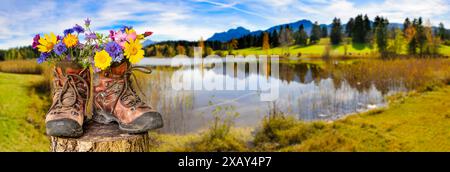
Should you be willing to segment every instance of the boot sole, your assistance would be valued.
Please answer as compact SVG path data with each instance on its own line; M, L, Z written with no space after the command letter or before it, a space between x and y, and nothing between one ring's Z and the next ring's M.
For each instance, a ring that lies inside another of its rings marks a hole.
M79 137L83 134L83 130L81 125L79 125L76 121L68 119L57 119L59 120L54 120L46 122L46 131L47 135L51 136L60 137Z
M112 122L114 122L118 123L119 127L119 129L128 133L134 134L147 132L147 131L156 129L164 127L163 126L163 121L161 115L157 112L148 112L134 120L132 123L136 121L138 121L134 124L125 124L121 123L118 119L110 114L100 112L96 112L93 118L94 121L100 123L104 124L108 124ZM152 122L143 123L139 121L150 121Z

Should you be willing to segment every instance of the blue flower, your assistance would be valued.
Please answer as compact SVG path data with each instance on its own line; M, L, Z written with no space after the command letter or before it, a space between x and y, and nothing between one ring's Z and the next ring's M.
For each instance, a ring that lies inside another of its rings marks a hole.
M120 56L121 53L122 55L122 50L119 44L115 42L108 42L105 46L105 51L108 52L109 55L114 58Z
M73 31L74 30L78 33L84 33L85 29L84 31L84 28L77 24L73 27Z
M125 32L127 29L130 30L134 27L130 26L123 26L121 29L122 32Z
M74 31L74 29L73 28L69 28L69 29L64 30L64 35L72 34Z
M65 44L61 41L55 45L54 50L57 55L60 55L67 51L67 46L66 48Z
M46 61L47 57L51 54L47 53L41 53L40 57L37 59L37 63L40 64Z

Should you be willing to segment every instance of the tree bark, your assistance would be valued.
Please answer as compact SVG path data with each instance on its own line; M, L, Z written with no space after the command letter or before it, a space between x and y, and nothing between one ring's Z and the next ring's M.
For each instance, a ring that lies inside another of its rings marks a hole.
M145 152L149 151L151 139L147 133L137 134L128 134L120 130L119 129L117 124L100 124L92 122L86 125L84 129L84 133L83 137L75 138L51 137L51 146L50 150L53 152Z

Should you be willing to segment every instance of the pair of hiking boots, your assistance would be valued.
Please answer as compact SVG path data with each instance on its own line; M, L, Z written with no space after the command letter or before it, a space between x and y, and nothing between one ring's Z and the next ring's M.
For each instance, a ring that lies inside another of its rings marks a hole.
M92 84L89 68L83 68L75 63L71 62L62 62L57 64L54 69L53 90L53 102L46 116L46 129L47 135L62 137L80 137L83 133L83 125L87 120L88 107L91 90L89 89L93 88L93 120L100 123L106 124L114 121L118 123L119 129L129 133L139 133L146 132L153 129L161 128L163 124L161 115L140 99L133 88L131 82L132 71L136 70L146 73L151 73L149 69L142 67L133 67L127 63L123 63L117 66L111 68L107 71L102 71L95 74Z

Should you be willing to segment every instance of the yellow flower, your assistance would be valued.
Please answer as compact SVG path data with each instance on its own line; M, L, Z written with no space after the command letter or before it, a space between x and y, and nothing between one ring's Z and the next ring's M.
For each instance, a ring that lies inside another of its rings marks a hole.
M77 36L76 36L72 34L67 34L65 38L63 40L64 44L69 48L74 46L78 43L78 39Z
M104 50L101 51L96 53L94 57L95 66L102 70L104 70L108 68L109 67L112 60L111 56Z
M126 42L125 45L124 54L129 61L133 64L138 63L144 56L144 51L142 50L142 46L139 42L139 40L131 40L130 42Z
M36 46L38 47L38 51L43 52L48 52L52 51L52 50L54 46L57 42L57 39L54 33L50 33L50 35L46 34L45 34L43 38L42 36L39 40L40 45Z

